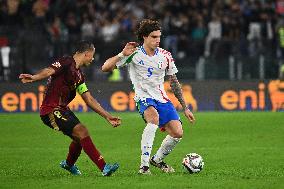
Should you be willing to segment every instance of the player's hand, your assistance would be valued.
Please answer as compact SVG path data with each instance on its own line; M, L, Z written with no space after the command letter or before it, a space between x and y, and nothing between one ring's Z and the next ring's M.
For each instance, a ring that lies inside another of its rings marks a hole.
M134 42L128 42L125 46L122 52L122 53L124 56L128 56L135 52L136 48L138 45L138 43Z
M195 118L192 112L187 108L184 110L184 113L187 119L192 123L196 122L195 121Z
M19 76L19 80L20 78L22 83L26 83L33 82L34 81L33 76L34 75L28 74L20 74Z
M114 127L118 127L121 123L121 119L118 117L110 117L106 118L109 123Z

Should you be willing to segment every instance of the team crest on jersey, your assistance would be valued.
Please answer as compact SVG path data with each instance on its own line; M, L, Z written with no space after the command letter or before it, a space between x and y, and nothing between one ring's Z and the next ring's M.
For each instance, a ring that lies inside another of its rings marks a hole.
M51 65L57 68L60 68L61 66L60 62L56 62Z
M162 67L163 62L161 61L159 61L158 64L158 68L161 69Z

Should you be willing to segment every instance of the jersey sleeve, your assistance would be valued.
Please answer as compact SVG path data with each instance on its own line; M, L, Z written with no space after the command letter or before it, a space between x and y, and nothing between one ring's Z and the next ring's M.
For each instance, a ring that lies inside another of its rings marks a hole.
M116 63L116 67L119 68L123 67L127 65L131 62L133 58L138 52L136 50L135 52L128 56L126 56Z
M166 71L166 75L173 75L177 73L178 71L178 69L176 67L175 62L171 54L169 53L168 52L165 56L165 57L167 60L168 65Z

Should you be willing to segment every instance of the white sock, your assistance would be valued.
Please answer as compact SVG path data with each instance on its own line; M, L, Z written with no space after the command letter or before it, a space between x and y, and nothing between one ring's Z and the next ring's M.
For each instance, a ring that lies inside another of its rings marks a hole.
M145 166L149 166L149 161L152 149L153 141L154 143L155 133L158 127L157 125L150 123L148 123L145 128L142 135L141 144L141 167Z
M163 141L160 147L157 152L154 156L153 160L158 163L160 162L175 148L176 144L178 144L181 139L182 138L174 138L169 135L167 135Z

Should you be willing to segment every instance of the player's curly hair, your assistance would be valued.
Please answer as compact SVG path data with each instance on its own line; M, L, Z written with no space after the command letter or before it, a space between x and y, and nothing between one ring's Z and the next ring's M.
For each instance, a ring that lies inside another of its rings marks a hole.
M149 19L145 19L140 22L136 31L136 35L139 42L139 43L143 43L143 37L145 37L149 36L150 33L154 31L161 30L161 26L159 22L159 21Z

